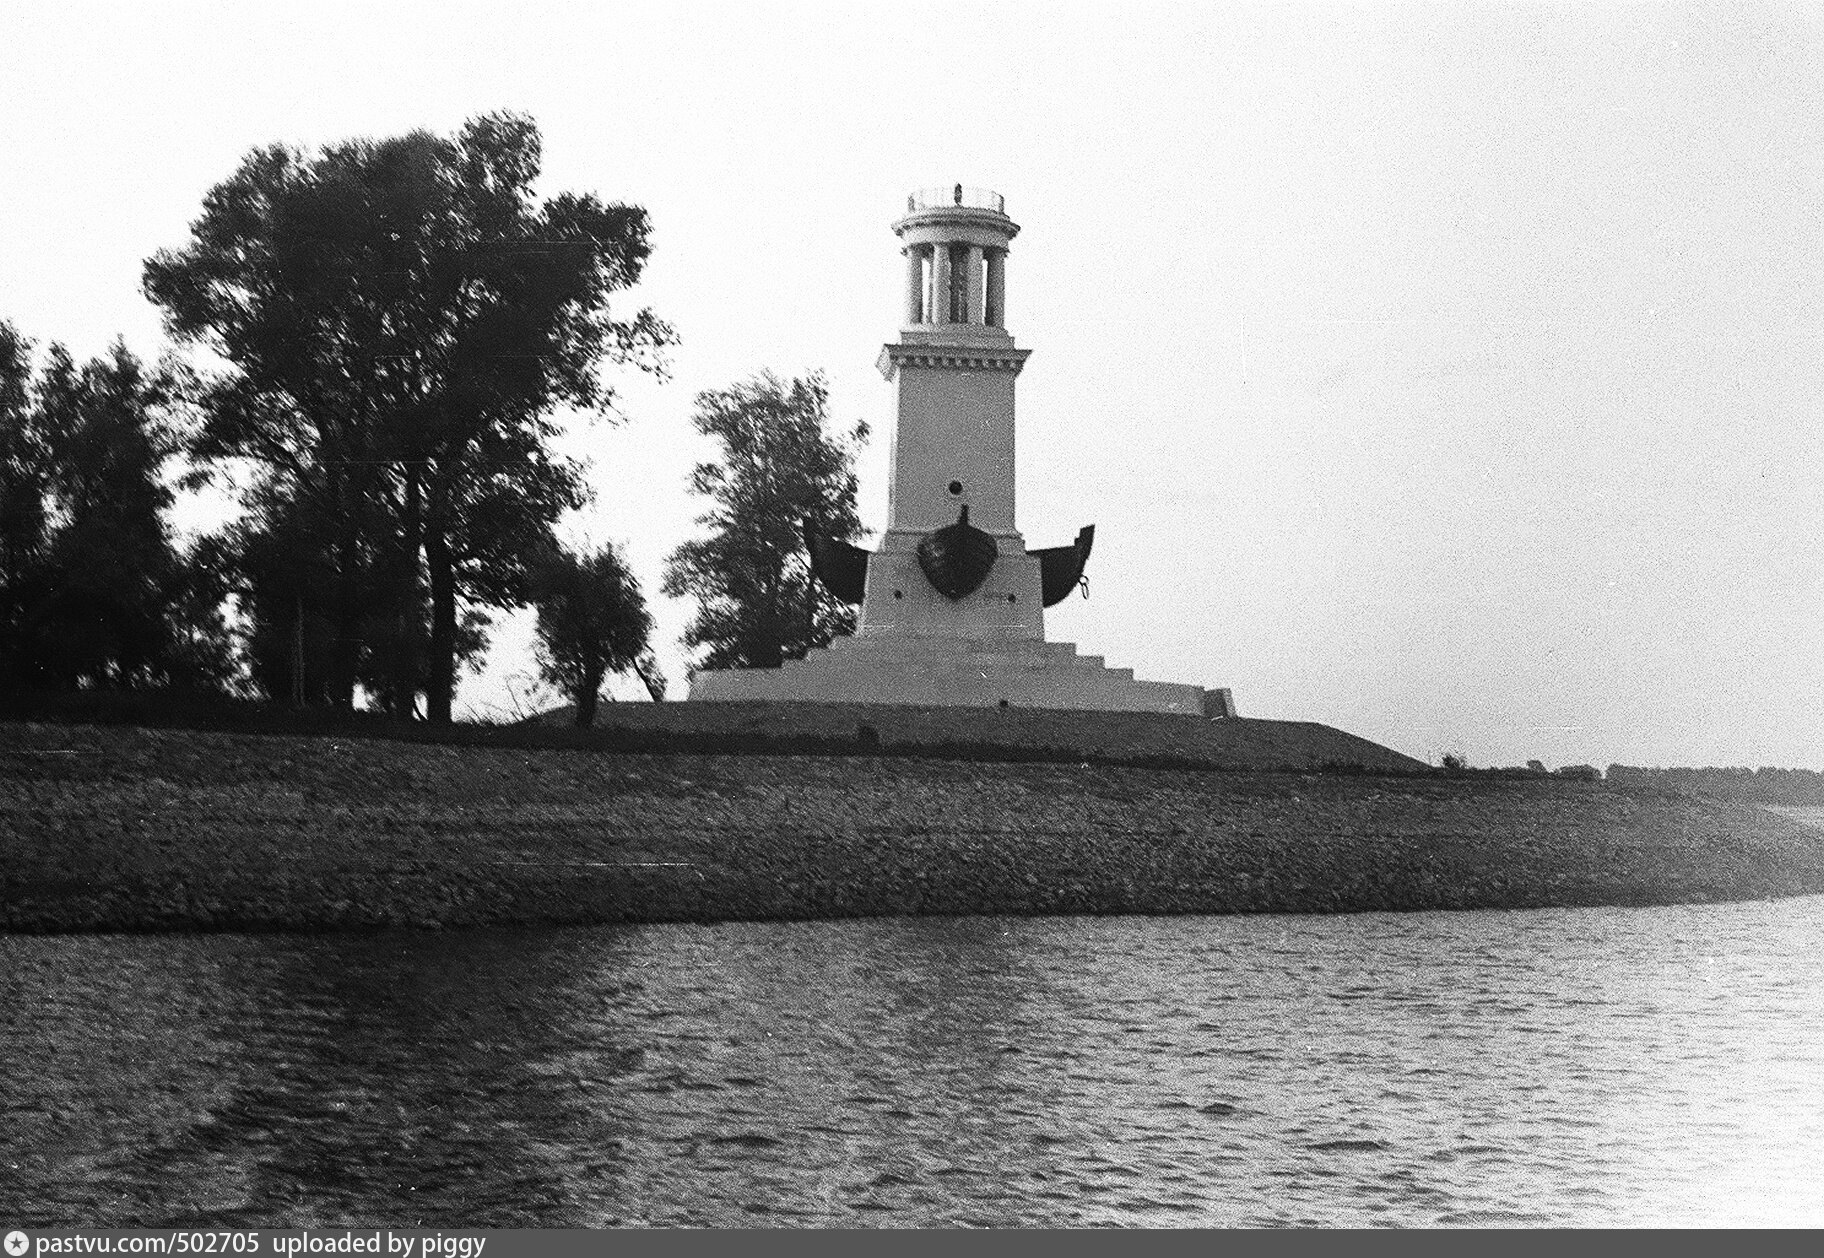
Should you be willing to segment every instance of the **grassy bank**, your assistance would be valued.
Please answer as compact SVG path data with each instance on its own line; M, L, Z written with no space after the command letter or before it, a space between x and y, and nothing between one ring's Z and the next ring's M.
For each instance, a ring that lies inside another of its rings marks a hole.
M907 756L657 755L98 726L0 723L0 927L16 930L291 929L815 917L907 913L1106 913L1299 912L1657 903L1824 892L1824 836L1783 816L1730 803L1568 781L1168 770L1127 766L920 759Z
M593 729L575 729L566 710L510 725L396 723L375 713L353 713L157 693L92 691L0 697L0 720L423 742L503 750L584 750L617 753L940 757L984 761L1079 763L1083 760L1154 768L1281 769L1391 773L1430 772L1425 763L1346 732L1314 722L1237 719L1212 720L1165 714L863 704L750 702L604 704Z

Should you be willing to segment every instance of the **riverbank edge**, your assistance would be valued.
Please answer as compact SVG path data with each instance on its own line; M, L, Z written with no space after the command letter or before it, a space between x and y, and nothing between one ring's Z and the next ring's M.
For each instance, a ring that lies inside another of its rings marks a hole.
M902 756L632 754L120 727L0 723L0 929L19 932L318 930L817 919L884 915L1304 913L1675 904L1824 893L1824 834L1766 810L1724 801L1566 780L1353 773L1198 771L1087 763L978 762Z

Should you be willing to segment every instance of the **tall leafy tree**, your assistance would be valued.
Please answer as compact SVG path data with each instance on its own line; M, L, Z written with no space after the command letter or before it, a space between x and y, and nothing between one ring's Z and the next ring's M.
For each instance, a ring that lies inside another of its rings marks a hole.
M693 422L698 431L718 441L721 458L694 467L690 480L691 493L710 499L709 510L697 519L709 535L684 543L669 556L662 590L669 596L694 596L699 606L684 635L685 646L701 650L700 668L775 667L854 629L854 610L835 598L813 576L801 532L803 524L832 539L851 540L863 533L856 509L855 455L869 434L864 422L845 433L831 432L826 382L821 372L787 381L765 371L750 380L698 394Z
M161 472L176 448L175 435L164 415L172 400L169 378L147 373L124 345L117 343L106 357L79 367L60 345L51 346L39 388L43 428L51 456L51 482L58 519L50 556L58 581L49 609L56 622L55 671L60 678L95 685L131 685L155 682L170 641L163 613L181 567L165 517L174 497Z
M548 450L560 406L612 415L614 395L597 371L604 361L657 371L671 331L647 310L617 318L608 298L636 282L650 252L645 210L572 192L536 199L542 142L532 120L510 113L473 118L452 138L420 131L385 140L352 139L312 154L276 145L250 154L232 177L209 192L187 247L159 253L146 264L145 287L175 337L209 346L230 366L209 390L194 456L215 467L251 466L257 476L240 553L282 545L295 572L315 575L252 596L267 639L317 637L317 675L289 687L346 707L363 679L405 714L422 691L430 720L449 721L458 659L479 632L479 610L523 605L531 595L532 563L559 514L585 500L578 467ZM280 584L278 566L249 564Z
M537 659L541 676L571 699L578 727L592 727L602 685L609 675L633 670L645 679L652 666L647 644L653 626L639 584L615 547L610 545L579 553L553 549L541 567L536 598Z
M28 390L29 348L10 328L0 329L0 558L0 669L15 686L34 688L111 687L222 688L232 672L214 556L207 547L180 550L166 518L174 499L164 469L177 448L183 373L167 366L149 371L119 342L103 357L80 365L56 344Z

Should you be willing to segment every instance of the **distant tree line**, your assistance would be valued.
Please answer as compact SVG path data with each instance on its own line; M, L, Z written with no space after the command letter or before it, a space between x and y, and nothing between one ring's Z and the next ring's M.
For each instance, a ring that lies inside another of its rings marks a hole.
M1661 787L1722 796L1757 803L1824 805L1824 771L1796 768L1759 767L1648 768L1611 764L1605 776L1610 783Z
M1647 787L1726 797L1754 803L1824 805L1824 771L1799 768L1747 767L1653 768L1611 764L1606 771L1590 765L1576 764L1549 770L1538 760L1530 760L1525 767L1472 769L1459 753L1445 754L1441 766L1445 772L1470 776L1524 778L1556 777L1587 781L1605 781L1612 785Z
M642 588L615 547L566 552L554 526L589 498L580 466L554 451L560 410L619 418L603 365L661 374L673 332L649 311L611 311L609 299L637 282L651 250L645 210L574 193L535 198L542 143L530 119L501 113L470 120L457 134L350 140L310 153L278 145L254 151L206 196L187 243L147 260L143 284L174 340L208 365L197 371L174 359L147 369L123 346L80 366L57 344L34 366L32 344L0 322L0 687L18 690L145 689L237 695L305 706L352 709L359 699L401 720L451 721L458 669L483 653L493 612L536 605L539 674L569 697L586 724L606 676L631 671L662 698ZM695 596L701 607L685 638L706 666L775 665L852 628L852 613L812 581L799 530L806 519L831 537L857 535L853 454L867 430L830 437L821 376L787 382L768 375L697 398L696 427L719 442L721 461L697 467L690 488L712 499L707 538L681 546L667 565L665 592ZM169 522L176 490L214 484L233 494L240 515L221 531L180 547Z

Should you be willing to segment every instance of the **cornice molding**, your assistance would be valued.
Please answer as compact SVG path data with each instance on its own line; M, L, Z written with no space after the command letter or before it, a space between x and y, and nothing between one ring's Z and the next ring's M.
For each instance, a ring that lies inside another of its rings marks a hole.
M1005 371L1017 374L1032 351L1028 349L957 345L901 344L884 345L877 364L886 379L891 380L900 366L935 369Z

